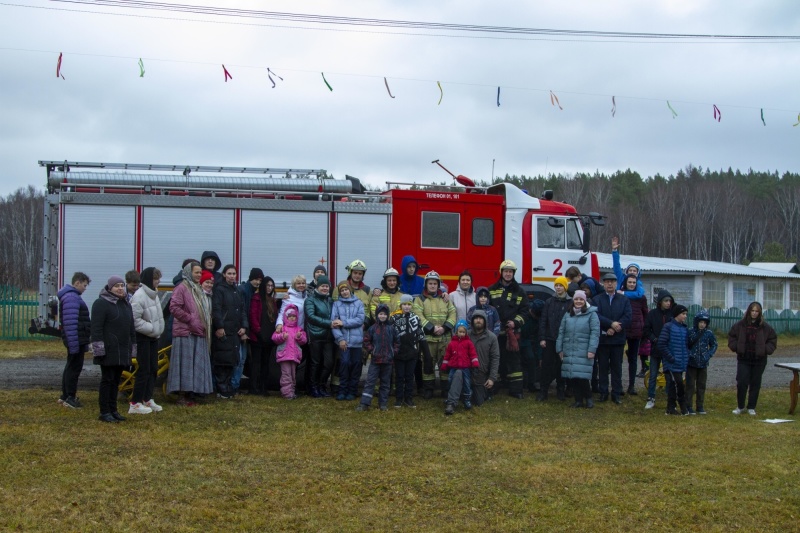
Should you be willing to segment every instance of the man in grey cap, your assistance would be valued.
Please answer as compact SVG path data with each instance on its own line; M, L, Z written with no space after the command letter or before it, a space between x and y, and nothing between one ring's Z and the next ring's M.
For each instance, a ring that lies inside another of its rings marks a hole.
M630 327L632 311L628 298L622 294L616 293L617 283L617 276L610 272L603 276L602 281L605 293L595 296L592 300L592 305L597 307L601 330L600 343L597 352L599 379L600 402L608 401L609 395L608 375L610 366L611 374L611 393L613 402L620 405L622 394L622 362L624 349L626 342L626 329Z

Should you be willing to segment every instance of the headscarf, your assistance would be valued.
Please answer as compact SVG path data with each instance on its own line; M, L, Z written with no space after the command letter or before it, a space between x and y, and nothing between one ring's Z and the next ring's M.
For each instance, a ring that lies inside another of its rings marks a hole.
M155 290L154 285L154 275L155 267L146 267L141 273L141 283L146 286L151 290Z
M190 292L203 321L205 325L206 333L206 339L210 347L211 339L211 305L210 300L203 291L201 285L193 281L192 274L193 265L197 263L189 263L183 268L182 273L183 280Z

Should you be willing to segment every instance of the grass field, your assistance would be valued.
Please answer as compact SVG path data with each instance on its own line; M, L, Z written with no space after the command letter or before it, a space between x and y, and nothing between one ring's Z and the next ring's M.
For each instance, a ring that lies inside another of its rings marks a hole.
M369 531L663 531L797 530L800 513L798 423L765 424L762 417L785 417L788 401L786 391L763 391L757 417L731 415L733 392L711 392L707 398L708 416L668 417L663 414L663 396L654 411L641 410L641 402L599 405L594 410L570 409L562 402L507 401L501 396L482 407L445 418L440 400L418 401L418 409L354 412L354 403L304 398L291 402L278 398L242 397L226 402L213 400L192 409L167 405L162 413L136 417L115 426L97 421L96 393L83 393L84 409L70 410L56 405L53 391L0 391L0 492L0 530L119 531Z

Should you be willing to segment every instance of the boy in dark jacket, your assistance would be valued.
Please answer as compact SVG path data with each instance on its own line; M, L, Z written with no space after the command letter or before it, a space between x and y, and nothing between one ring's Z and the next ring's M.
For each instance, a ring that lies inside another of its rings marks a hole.
M714 333L709 329L710 323L710 317L707 311L703 310L694 317L694 327L688 331L689 351L689 357L686 378L686 390L688 414L695 415L692 401L696 391L696 413L706 415L704 407L704 395L706 386L709 362L717 350L718 344Z
M395 408L404 407L415 408L416 406L413 400L414 380L414 371L422 353L427 366L432 367L432 360L420 318L412 312L413 297L408 294L403 294L400 299L400 313L393 315L392 319L399 346L397 355L394 360L396 396Z
M66 285L58 291L59 307L58 313L61 324L62 340L68 352L65 366L62 377L62 393L58 401L60 405L71 408L81 408L82 404L77 397L78 380L84 364L84 355L90 342L90 315L88 307L81 296L91 281L89 277L82 272L75 272L70 285Z
M652 409L655 405L655 396L657 379L662 359L662 355L657 345L659 336L664 325L672 320L672 310L673 300L672 296L666 289L662 289L658 293L656 301L656 307L648 312L643 329L643 337L650 341L651 348L649 360L649 365L650 373L648 385L648 398L645 409Z
M531 393L539 392L540 374L541 348L538 335L539 331L539 323L544 305L544 300L536 299L531 302L529 309L529 316L522 328L519 343L521 353L523 372L523 386Z
M360 411L366 411L370 407L376 382L380 379L379 400L379 406L382 411L388 410L388 401L393 361L399 350L398 338L394 327L389 321L389 310L387 306L382 304L376 310L376 321L367 331L364 336L363 345L364 349L371 354L371 360L361 400L355 410Z
M689 356L688 343L688 330L686 324L688 312L687 308L681 305L676 305L673 310L673 320L663 327L658 340L658 349L662 354L668 399L666 415L684 415L688 414L686 403L683 379L683 374L687 368ZM676 408L680 406L680 413Z

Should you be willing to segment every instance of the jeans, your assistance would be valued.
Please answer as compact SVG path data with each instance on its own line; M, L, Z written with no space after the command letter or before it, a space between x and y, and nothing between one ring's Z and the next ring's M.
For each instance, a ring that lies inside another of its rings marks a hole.
M84 360L84 352L78 353L68 353L66 362L62 377L62 392L61 399L65 400L69 397L76 397L77 393L78 380L83 368Z
M641 339L639 338L627 338L627 347L628 373L629 377L628 382L628 389L630 390L635 388L635 383L637 371L638 355Z
M240 344L240 352L238 365L233 368L230 380L230 384L233 391L236 392L239 390L241 378L243 374L245 363L247 359L249 344L248 342L242 341Z
M379 400L379 406L383 407L388 406L388 401L392 369L392 363L385 363L377 364L370 360L368 372L360 403L369 406L371 403L376 382L380 379Z
M142 335L137 333L137 361L138 365L131 402L136 403L142 403L152 399L157 376L158 366L158 339Z
M648 398L655 398L656 388L659 369L661 365L662 361L661 357L652 353L651 353L650 357L650 361L649 370L650 370L648 386Z
M339 372L339 388L338 393L346 396L349 395L356 396L359 382L362 372L362 356L363 352L362 347L352 347L343 351L337 348L340 357Z
M101 365L101 380L99 386L99 404L100 414L110 414L118 411L117 402L118 390L122 373L125 367L121 366L113 366Z
M622 393L622 382L621 377L622 359L624 348L624 344L600 344L597 351L599 378L599 389L601 394L606 395L609 393L609 366L611 373L611 395L618 399Z
M471 369L454 369L450 368L448 372L450 385L447 400L448 404L456 405L461 397L463 388L463 396L465 400L465 404L470 401L472 396Z
M417 363L417 359L407 360L402 360L394 359L395 378L396 398L397 401L412 401L414 393L414 371Z
M697 368L689 366L686 373L686 396L687 404L690 408L693 404L693 398L696 390L696 407L698 411L704 410L704 396L706 388L708 368Z
M762 376L767 364L767 357L761 359L752 361L738 361L736 378L737 384L737 400L739 409L745 408L745 401L747 398L747 409L755 409L756 407L761 386Z

